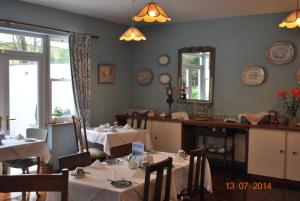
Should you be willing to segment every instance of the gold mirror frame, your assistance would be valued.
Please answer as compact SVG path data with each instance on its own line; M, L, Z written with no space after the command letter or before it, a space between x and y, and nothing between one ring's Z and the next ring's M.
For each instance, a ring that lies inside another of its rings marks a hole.
M191 103L202 104L211 106L213 104L214 92L214 81L215 61L215 52L216 52L215 48L209 47L185 47L187 48L182 48L178 50L178 87L179 91L178 96L178 102L181 103ZM187 99L183 99L181 98L182 94L181 95L182 79L182 54L185 53L195 53L198 52L210 52L210 56L209 59L210 61L209 66L210 70L209 81L209 99L207 100Z

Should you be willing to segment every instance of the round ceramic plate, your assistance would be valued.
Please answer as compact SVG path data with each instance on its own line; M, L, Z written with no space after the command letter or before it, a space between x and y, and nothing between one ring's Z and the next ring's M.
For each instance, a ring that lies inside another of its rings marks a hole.
M137 72L136 80L137 78L137 83L140 85L148 85L152 83L153 78L153 74L151 70L149 69L142 69Z
M160 66L167 66L170 62L170 56L167 54L161 54L158 58L158 62Z
M243 68L242 72L241 73L241 79L244 84L249 85L259 85L263 83L265 76L264 69L258 66L253 66L251 67L247 67Z
M294 57L294 48L292 44L287 42L276 42L267 50L266 55L270 62L274 64L284 64L288 63L292 61Z
M86 172L85 173L81 175L82 174L79 175L75 173L71 173L72 176L76 178L82 178L87 177L85 176L89 173Z
M164 84L169 84L171 81L171 75L167 73L162 73L159 78L160 82L160 83L166 85Z
M111 185L117 188L126 188L132 185L132 182L127 180L114 180L116 181L111 181Z
M25 142L34 142L38 140L34 138L33 138L27 138L26 137Z

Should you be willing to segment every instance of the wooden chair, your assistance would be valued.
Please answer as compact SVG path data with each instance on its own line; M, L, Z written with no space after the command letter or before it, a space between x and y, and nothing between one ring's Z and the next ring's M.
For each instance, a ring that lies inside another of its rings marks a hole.
M37 174L39 174L40 169L41 165L41 161L40 157L28 157L30 158L25 158L13 160L5 161L3 163L3 170L4 174L7 174L7 167L22 169L23 174L27 173L28 175L29 171L29 167L36 165L37 165ZM26 131L26 137L29 138L33 138L45 141L47 141L47 137L48 133L46 129L38 128L28 128Z
M83 152L81 153L80 153L64 156L58 158L59 164L59 170L66 169L73 170L77 167L82 167L90 165L92 163L92 159L90 153L88 152Z
M63 170L61 174L37 175L39 174L33 175L12 175L0 176L0 192L6 193L11 192L37 191L56 192L61 192L61 201L67 201L68 199L68 179L69 177L68 170Z
M110 150L110 157L113 158L117 158L121 157L126 156L132 153L132 143L127 143L129 144L119 145L121 146L112 147Z
M146 166L145 182L144 186L144 190L143 201L148 201L149 193L150 181L150 177L151 173L156 172L156 178L154 196L153 201L160 201L161 199L162 186L163 182L163 176L164 170L166 167L167 171L164 195L164 201L169 201L170 199L170 191L171 181L172 163L172 159L170 156L169 158L163 161L153 164Z
M204 199L204 182L205 168L206 148L200 148L190 151L190 161L189 165L188 184L187 189L185 189L181 192L181 196L182 200L187 201L189 201L199 194L200 198L201 201L205 200ZM195 163L195 157L196 159L196 166ZM194 173L194 169L196 169L195 171Z
M135 128L141 128L142 121L144 120L144 129L146 129L148 116L149 111L147 111L143 113L139 113L134 111L133 113L132 111L132 117L131 126L133 129L134 125L135 119L137 123L137 127Z
M76 143L79 153L84 152L90 152L90 153L92 160L94 160L98 159L102 161L106 159L107 157L105 153L105 152L98 148L89 148L87 138L86 129L84 120L82 120L82 123L80 118L75 116L72 116L74 128ZM82 128L83 126L83 129ZM82 132L83 131L83 134Z

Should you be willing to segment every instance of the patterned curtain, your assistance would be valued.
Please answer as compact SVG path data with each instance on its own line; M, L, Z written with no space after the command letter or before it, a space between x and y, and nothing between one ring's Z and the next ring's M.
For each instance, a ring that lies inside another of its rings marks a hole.
M71 32L69 37L70 59L72 79L73 89L75 104L77 115L83 118L87 126L89 126L90 114L91 90L91 69L90 48L91 38L89 35Z

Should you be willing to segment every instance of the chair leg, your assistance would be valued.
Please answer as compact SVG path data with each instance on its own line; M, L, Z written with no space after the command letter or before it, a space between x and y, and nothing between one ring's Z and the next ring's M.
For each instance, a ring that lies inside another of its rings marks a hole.
M22 192L22 200L25 201L26 201L26 192Z
M3 163L2 164L2 173L3 175L7 175L8 171L7 173L8 170L8 167Z
M41 160L40 157L37 157L37 174L41 173L40 172L40 168L42 163L41 164Z

